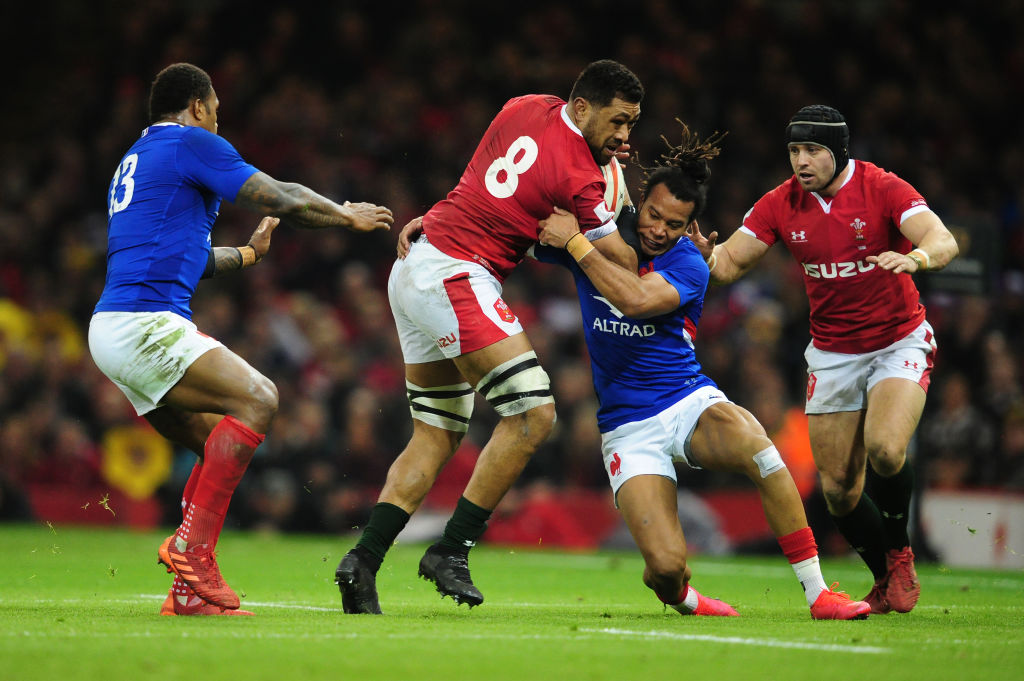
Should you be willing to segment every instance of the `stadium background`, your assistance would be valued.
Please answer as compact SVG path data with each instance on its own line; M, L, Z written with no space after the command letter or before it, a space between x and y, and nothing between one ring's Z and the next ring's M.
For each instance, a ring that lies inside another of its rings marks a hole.
M138 525L177 524L178 497L193 457L154 436L89 358L83 334L103 283L107 187L116 162L145 125L147 87L159 68L185 60L209 70L221 101L220 131L251 163L279 179L302 182L331 197L387 204L396 214L396 231L368 236L279 228L268 259L243 275L203 282L194 302L195 321L276 381L282 407L232 505L229 527L339 533L361 524L389 465L410 433L400 355L384 290L397 230L454 186L482 131L507 98L535 91L564 96L585 63L604 56L622 61L639 75L648 90L632 145L647 165L679 131L676 116L703 133L728 130L703 226L729 236L757 197L790 175L781 134L792 111L808 103L834 104L850 121L853 154L897 173L915 185L961 240L962 259L949 274L918 277L940 345L930 400L915 444L917 472L927 490L1024 490L1024 202L1022 127L1012 103L1024 95L1024 45L1001 37L1024 35L1024 3L824 2L521 2L505 7L473 2L306 2L283 5L236 2L7 3L0 12L0 37L7 55L0 149L0 518ZM521 318L554 382L559 416L558 428L501 507L487 538L578 546L616 539L600 456L591 383L571 278L541 265L527 264L508 280L504 297ZM774 249L741 284L708 292L698 352L706 370L734 400L754 411L784 451L824 538L801 410L808 311L798 268L783 249ZM765 535L742 521L756 503L743 479L680 471L696 533L707 505L719 510L732 544L753 549ZM455 499L494 418L481 401L469 436L425 506L442 514ZM258 217L225 204L213 234L215 245L244 244ZM724 548L712 526L701 548ZM634 193L640 175L634 164L626 173Z

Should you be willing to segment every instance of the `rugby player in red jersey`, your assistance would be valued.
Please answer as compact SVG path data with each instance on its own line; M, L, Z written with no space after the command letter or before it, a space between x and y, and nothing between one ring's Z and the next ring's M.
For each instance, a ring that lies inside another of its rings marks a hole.
M556 415L549 381L514 311L501 299L501 283L537 240L540 222L558 205L574 213L587 240L611 259L635 271L636 255L618 234L613 216L604 202L605 182L601 168L624 150L631 130L639 118L643 88L637 76L616 61L602 60L589 64L576 80L567 101L552 95L527 95L510 100L492 121L455 189L402 232L423 230L392 270L388 290L402 348L413 427L412 439L390 467L384 487L356 546L343 557L335 573L345 613L381 613L374 579L386 552L420 504L466 432L474 403L474 391L479 392L502 417L479 457L470 480L440 540L428 549L419 564L419 575L435 583L440 593L473 607L484 600L468 573L468 551L483 533L491 513L520 474L533 452L549 435Z
M808 366L807 403L811 444L827 506L839 530L868 565L876 580L866 599L875 614L911 611L920 594L907 527L913 483L912 467L907 464L906 449L924 408L936 344L910 273L944 268L959 253L955 239L911 184L873 164L849 158L849 130L843 114L829 106L815 105L801 108L789 122L785 135L794 176L760 198L744 218L742 226L724 243L716 245L717 233L691 235L708 262L712 283L732 283L752 268L774 243L782 241L802 267L810 305L811 342L804 353ZM867 462L878 476L872 498L863 492Z

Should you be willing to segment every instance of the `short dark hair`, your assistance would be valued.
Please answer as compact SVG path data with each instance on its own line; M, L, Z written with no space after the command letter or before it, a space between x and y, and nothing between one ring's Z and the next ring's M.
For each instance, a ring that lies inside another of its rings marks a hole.
M652 188L663 183L673 196L682 201L693 201L694 208L690 216L690 221L696 220L703 212L707 202L707 193L711 176L710 160L718 156L721 150L718 146L727 133L716 133L701 142L698 134L677 118L682 128L682 139L679 145L673 145L663 135L662 138L668 149L653 167L643 169L643 178L641 189L644 195L649 195Z
M165 68L158 73L151 86L149 101L149 123L154 123L169 115L175 114L187 108L194 99L206 100L213 90L211 78L203 69L188 63L176 63Z
M579 96L599 107L608 106L616 96L630 103L640 103L644 95L644 89L639 79L625 66L615 61L606 59L593 62L582 71L573 85L569 98L570 102Z

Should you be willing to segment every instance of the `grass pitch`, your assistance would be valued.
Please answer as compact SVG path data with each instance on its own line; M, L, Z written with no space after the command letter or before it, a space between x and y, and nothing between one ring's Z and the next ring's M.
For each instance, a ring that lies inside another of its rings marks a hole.
M1020 679L1024 665L1024 573L952 569L918 564L923 596L915 611L852 622L812 622L793 572L782 557L692 558L696 587L737 607L740 618L685 618L663 607L641 582L642 562L636 553L573 553L480 546L471 553L472 575L487 599L479 608L457 607L415 576L424 545L397 545L377 577L385 617L344 616L333 578L335 566L354 539L225 533L220 543L222 572L258 617L159 617L158 610L172 578L156 565L156 547L169 531L156 533L43 526L0 526L0 679L99 680L166 678L212 679L448 680L690 679L859 679ZM856 561L824 561L824 576L859 598L871 587L869 573Z

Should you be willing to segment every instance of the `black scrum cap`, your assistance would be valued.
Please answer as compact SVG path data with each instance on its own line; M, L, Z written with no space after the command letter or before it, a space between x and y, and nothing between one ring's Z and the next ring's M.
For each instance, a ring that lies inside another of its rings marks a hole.
M791 119L786 130L787 145L795 143L810 143L826 148L832 155L835 165L832 181L845 169L849 160L849 130L844 117L837 109L823 105L812 105L801 108Z

